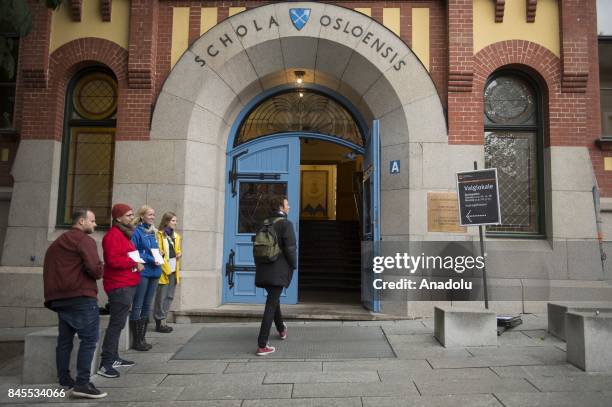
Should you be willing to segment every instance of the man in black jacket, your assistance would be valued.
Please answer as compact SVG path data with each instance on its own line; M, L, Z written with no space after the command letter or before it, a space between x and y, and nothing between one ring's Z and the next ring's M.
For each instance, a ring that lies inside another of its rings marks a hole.
M297 267L296 240L293 224L286 218L290 208L286 196L278 196L271 200L272 215L270 219L281 218L273 224L282 253L277 260L271 263L260 263L256 265L255 285L267 290L267 296L264 313L258 338L258 348L256 354L261 357L275 352L275 348L268 345L268 338L273 320L279 333L280 339L287 339L287 325L283 322L280 307L280 296L283 289L289 286L292 278L293 272Z

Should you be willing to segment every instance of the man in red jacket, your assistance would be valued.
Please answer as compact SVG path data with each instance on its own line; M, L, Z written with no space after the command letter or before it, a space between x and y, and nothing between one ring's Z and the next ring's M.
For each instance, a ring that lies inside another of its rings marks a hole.
M132 208L126 204L118 203L113 206L111 211L113 226L105 235L102 242L105 263L103 285L108 296L110 316L109 323L104 339L102 347L101 364L97 374L110 378L116 378L121 375L115 368L133 366L134 362L120 358L118 354L118 345L121 332L125 326L127 318L140 277L140 271L145 267L131 258L129 253L137 251L131 240L133 228L132 222L134 215Z
M45 306L58 313L59 322L56 355L57 371L60 385L72 388L72 395L87 398L102 398L108 394L99 390L90 382L91 366L99 335L99 311L97 303L97 287L96 280L102 278L103 264L99 259L95 241L90 235L96 227L95 216L91 209L76 210L72 218L72 228L63 234L52 243L46 252L43 269ZM75 332L80 339L77 363L77 374L76 381L70 376L69 366Z

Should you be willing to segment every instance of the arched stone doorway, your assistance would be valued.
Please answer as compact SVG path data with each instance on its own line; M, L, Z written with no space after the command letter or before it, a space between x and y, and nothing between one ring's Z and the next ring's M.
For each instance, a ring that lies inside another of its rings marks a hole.
M115 184L115 197L125 196L135 189L144 188L145 200L155 206L175 208L182 222L185 255L179 305L182 310L214 306L220 304L223 262L224 201L227 188L226 159L227 140L239 114L250 100L269 89L294 82L294 70L305 71L304 81L330 88L350 101L367 121L380 120L383 164L387 153L405 162L406 171L400 177L388 178L383 173L381 195L383 212L381 222L382 236L409 236L411 226L411 175L408 170L410 158L423 142L447 145L446 124L440 100L429 74L405 43L376 21L355 11L321 3L279 3L249 10L229 18L206 33L187 50L167 78L156 104L150 142L130 144L116 159L128 162L135 151L163 151L165 159L150 164L158 167L144 179L141 175L130 184ZM291 21L290 10L298 7L311 10L304 26Z

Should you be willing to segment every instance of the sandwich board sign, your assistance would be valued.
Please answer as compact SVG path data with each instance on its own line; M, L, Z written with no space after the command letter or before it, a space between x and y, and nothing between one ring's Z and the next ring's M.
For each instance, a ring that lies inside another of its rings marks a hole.
M490 169L477 170L457 173L457 185L460 219L460 225L465 226L494 225L501 224L500 204L499 197L497 168L488 168Z

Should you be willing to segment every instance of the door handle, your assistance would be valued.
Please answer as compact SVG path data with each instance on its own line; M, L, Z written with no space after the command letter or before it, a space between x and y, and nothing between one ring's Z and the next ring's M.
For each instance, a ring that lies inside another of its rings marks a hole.
M229 288L232 289L234 285L234 261L235 253L233 249L230 249L228 260L226 264L226 275L228 283Z

